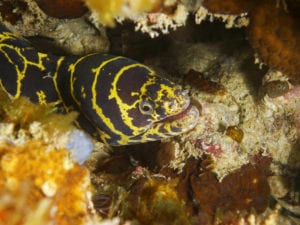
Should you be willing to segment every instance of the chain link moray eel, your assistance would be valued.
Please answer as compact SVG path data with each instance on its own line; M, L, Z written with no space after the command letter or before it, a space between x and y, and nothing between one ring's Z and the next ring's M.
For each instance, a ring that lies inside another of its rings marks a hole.
M80 127L103 142L112 145L126 145L158 140L183 133L191 129L196 125L199 114L198 109L190 103L190 99L186 91L174 83L157 75L152 69L129 58L98 53L81 56L58 56L41 52L32 47L26 40L18 37L8 30L4 25L0 24L0 85L13 99L22 96L27 96L31 101L43 104L54 102L62 105L65 111L75 110L79 112L78 123Z

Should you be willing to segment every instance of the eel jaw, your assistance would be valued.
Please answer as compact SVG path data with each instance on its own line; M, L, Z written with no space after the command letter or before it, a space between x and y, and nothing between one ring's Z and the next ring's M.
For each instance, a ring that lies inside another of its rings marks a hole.
M131 137L127 144L135 144L142 143L159 140L179 135L188 131L192 129L196 126L200 114L198 108L193 105L189 105L189 106L177 114L156 122L149 125L144 131L144 132L138 135Z
M140 142L144 142L160 140L166 138L176 136L186 132L192 129L196 126L200 114L198 109L197 107L193 105L189 105L188 107L184 109L179 113L175 115L170 116L162 120L156 122L152 124L147 128L143 134L139 135L140 139Z
M199 111L197 107L191 104L188 104L180 113L170 116L160 121L154 123L153 125L159 124L163 124L163 126L168 127L175 130L173 130L173 132L178 134L172 135L170 136L173 136L186 132L189 130L193 129L196 125L198 121L200 115Z

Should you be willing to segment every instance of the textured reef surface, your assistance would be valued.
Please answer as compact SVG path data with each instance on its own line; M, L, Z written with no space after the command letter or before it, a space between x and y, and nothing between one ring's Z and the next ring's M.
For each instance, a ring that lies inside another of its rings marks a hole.
M197 225L224 224L295 225L300 223L300 20L300 0L197 0L193 1L183 0L76 0L72 1L64 0L2 0L0 4L0 20L17 35L26 37L33 46L41 51L62 55L81 55L98 52L122 55L139 61L149 66L163 76L183 86L189 93L200 114L196 127L185 134L161 141L129 146L111 147L92 139L73 124L77 116L76 112L61 114L55 105L35 105L25 98L12 99L1 91L0 96L0 224L22 224L26 225L45 224L70 225L74 224L117 225L160 224Z

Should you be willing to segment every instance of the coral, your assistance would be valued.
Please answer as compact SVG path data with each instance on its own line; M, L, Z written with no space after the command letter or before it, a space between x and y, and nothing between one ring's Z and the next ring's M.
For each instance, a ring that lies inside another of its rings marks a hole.
M283 1L283 5L277 3L281 1L266 0L262 1L241 1L233 0L229 1L209 0L204 0L203 5L209 11L204 14L217 17L221 14L225 17L229 15L233 15L238 16L242 13L247 13L249 17L250 23L248 30L249 41L260 60L268 65L271 69L278 70L286 74L290 79L298 81L300 80L299 72L300 70L300 48L298 43L300 42L300 28L299 19L295 16L295 12L292 14L287 13L287 9L291 3L291 9L294 10L293 5L291 1ZM204 16L197 16L203 18L207 16L199 12L198 14ZM197 19L200 21L203 19Z
M130 219L134 218L138 220L142 224L160 224L164 225L171 224L179 224L186 225L191 224L185 211L184 204L176 192L175 187L178 181L174 180L169 181L156 178L151 178L149 179L140 179L133 187L128 197L130 202L124 210L124 217Z
M248 47L243 30L238 29L227 31L218 23L204 23L192 27L195 36L191 39L190 34L177 29L189 41L174 39L174 34L155 39L156 54L146 54L149 47L148 36L140 42L144 43L140 47L133 37L137 32L132 32L131 26L127 35L132 47L115 45L119 51L126 49L128 53L136 52L132 58L141 59L165 73L172 75L178 82L182 78L185 85L202 111L197 127L192 131L177 138L153 145L127 147L121 150L104 148L111 157L104 159L98 156L94 158L92 180L96 188L96 193L93 198L94 205L101 217L110 218L119 215L132 221L121 221L127 224L142 223L146 224L164 221L173 215L172 221L189 222L196 224L207 224L211 222L217 224L289 224L286 216L282 221L282 212L300 213L292 200L284 199L274 207L265 209L269 192L266 183L268 179L268 165L249 163L251 157L259 152L274 159L271 167L275 177L281 175L276 165L281 164L288 165L290 157L299 164L298 155L290 155L291 149L299 148L299 141L296 147L295 141L300 135L300 127L299 86L278 75L279 81L271 79L264 83L262 89L267 93L262 100L259 91L262 77L266 70L259 70L253 63L253 52ZM265 5L267 1L230 0L226 1L214 0L203 0L203 5L196 15L199 20L205 17L224 20L228 27L249 26L245 29L259 59L275 70L280 69L287 73L284 69L277 67L276 62L272 57L285 52L286 47L280 34L288 33L281 23L289 26L289 22L284 22L288 16L298 26L299 16L299 1L291 0L269 2L269 6ZM149 11L133 11L131 2L128 15L123 4L111 6L110 2L126 2L125 1L98 1L107 12L108 21L113 21L113 17L124 17L136 23L136 28L150 34L152 38L184 24L189 12L196 11L196 7L187 8L187 3L197 1L162 1ZM53 25L53 18L43 17L43 23L34 23L38 11L32 9L21 15L19 9L23 8L7 4L4 12L8 21L17 21L17 27L25 24L22 34L47 36L67 45L67 51L73 50L73 44L84 40L91 49L95 49L95 39L86 38L91 28L80 21L84 18L69 21L61 20ZM45 137L47 151L53 151L52 147L55 139L62 144L55 146L67 147L66 142L61 143L61 137L68 138L63 132L55 131L50 135L45 128L44 118L52 114L53 106L49 111L41 112L41 118L29 115L28 120L16 119L7 116L0 102L0 114L6 118L7 123L0 125L1 138L8 138L16 147L20 147L18 140L23 139L22 146L31 135L40 143L39 135ZM53 202L42 199L31 210L41 214L27 213L28 217L41 215L45 219L38 224L46 224L48 208L52 206ZM28 196L20 191L13 192L6 188L0 193L8 192L12 203L4 209L14 208L18 203L13 196ZM279 198L289 192L288 196L299 193L278 187ZM292 34L288 42L297 36L297 28L285 27L291 30ZM76 131L69 136L73 140L81 139L81 134ZM242 34L237 38L228 38L229 32ZM289 58L283 63L292 68L293 63ZM41 34L33 29L38 26L45 28ZM280 2L274 13L274 19L270 16L276 3ZM61 115L56 121L72 120ZM207 154L214 157L213 161L204 159ZM124 31L115 38L124 38ZM283 2L287 3L287 11L284 11ZM169 7L160 3L171 2ZM201 72L191 71L185 75L191 68ZM191 155L197 159L187 160ZM274 20L280 24L271 25ZM298 75L288 75L293 79ZM298 52L295 46L293 55ZM17 129L20 123L22 132ZM167 206L177 207L168 210ZM271 190L273 197L276 191ZM5 201L1 197L0 204ZM5 3L14 1L3 0ZM81 54L79 50L74 54ZM11 116L17 114L12 111ZM75 146L82 143L75 142ZM162 174L155 174L158 170ZM15 110L16 105L10 109Z
M35 0L36 2L39 6L47 15L58 18L68 18L68 19L72 18L76 18L81 16L88 11L84 4L82 0L74 0L70 1L66 0L54 0L49 1L41 0Z
M152 37L157 37L161 31L163 33L168 33L170 29L174 29L185 24L188 14L187 8L184 5L180 4L176 1L157 0L153 1L147 0L140 0L136 1L132 0L128 1L120 0L114 0L109 2L101 0L85 0L86 4L93 13L92 16L92 20L94 20L96 24L100 23L101 24L111 26L115 25L114 18L117 18L118 21L122 21L124 19L129 19L133 21L136 25L135 29L140 31L144 33L148 33Z
M99 19L102 24L112 26L114 25L114 17L130 17L133 15L137 15L146 12L150 13L151 12L157 12L161 11L168 12L175 6L176 1L172 1L156 0L153 1L149 0L131 0L127 1L123 0L114 0L109 2L101 0L85 0L86 4L92 12L96 12Z
M193 140L195 148L201 149L202 150L207 153L212 154L214 157L219 158L222 153L224 153L224 151L220 143L216 143L212 140L209 138L200 139L202 138L198 139L197 138L194 142Z
M30 124L34 122L38 122L42 123L51 137L56 130L60 130L61 133L63 133L70 129L71 123L76 119L77 115L75 112L71 113L66 116L56 113L57 108L55 108L55 104L39 105L30 102L28 98L23 97L13 100L10 99L5 93L1 91L0 96L1 106L0 104L1 119L2 123L12 123L20 129L29 129ZM64 123L60 123L63 119Z
M89 174L87 169L73 162L67 150L61 149L57 150L48 148L40 142L32 141L28 141L25 145L17 146L3 143L0 147L0 167L0 187L1 208L0 212L2 224L8 224L12 222L19 224L35 224L29 220L34 218L41 224L51 223L56 224L85 224L92 220L91 208Z
M207 158L203 160L189 159L184 169L177 187L178 193L186 203L190 214L191 215L197 218L198 224L210 224L216 220L215 216L219 216L214 214L218 211L223 213L220 213L221 217L225 217L232 212L236 213L245 210L249 212L253 209L261 213L267 208L270 191L267 180L268 170L270 163L270 159L262 159L260 163L255 165L249 164L243 166L227 176L220 182L217 180L216 175L212 172L210 170L211 159Z
M98 0L85 0L86 4L90 9L92 11L98 12L97 13L100 18L100 20L103 24L110 25L110 26L114 25L114 17L121 16L128 16L133 13L134 14L145 12L149 12L155 10L163 2L160 0L151 1L149 0L140 0L136 1L130 0L131 1L119 0L115 0L107 2L108 1Z
M144 33L148 33L152 38L159 36L160 32L164 34L166 34L170 32L170 30L174 30L178 27L184 26L186 22L188 16L188 12L187 10L183 5L179 4L172 14L168 14L160 12L156 13L151 13L143 14L139 16L135 19L133 18L136 24L135 30L139 30Z
M300 69L300 47L298 43L300 43L300 24L298 20L286 13L282 7L277 7L273 1L271 2L267 1L261 4L252 11L251 16L251 22L249 28L249 39L252 46L259 56L259 58L271 68L278 70L288 75L291 79L300 81L300 77L299 73Z
M32 140L40 141L50 146L48 148L65 148L71 151L73 157L77 162L82 163L88 158L93 148L93 144L88 136L84 132L77 129L72 125L77 116L77 113L72 112L66 115L55 113L57 109L54 104L42 105L38 105L31 102L26 98L22 97L11 101L4 92L0 91L0 115L1 119L0 128L0 143L12 143L17 145L26 143L27 141Z
M77 115L72 113L65 115L55 113L56 109L54 105L37 105L32 103L26 98L21 98L14 100L9 99L7 95L1 91L0 94L0 116L1 120L0 127L0 219L1 224L44 224L48 223L59 224L85 224L93 220L95 216L91 213L92 211L89 173L87 169L74 162L72 156L82 163L86 158L86 151L90 152L93 146L88 146L92 144L86 136L80 131L73 128L72 123Z

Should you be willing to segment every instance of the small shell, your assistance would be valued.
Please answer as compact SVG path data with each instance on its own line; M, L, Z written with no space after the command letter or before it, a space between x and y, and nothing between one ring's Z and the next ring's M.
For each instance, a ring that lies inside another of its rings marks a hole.
M284 81L276 80L274 81L268 82L264 87L267 94L270 98L275 98L281 96L287 92L288 92L289 88L289 85L287 81Z
M231 137L232 139L239 143L241 143L241 142L243 138L244 134L242 130L236 126L229 126L226 130L226 132L225 132L227 136Z

